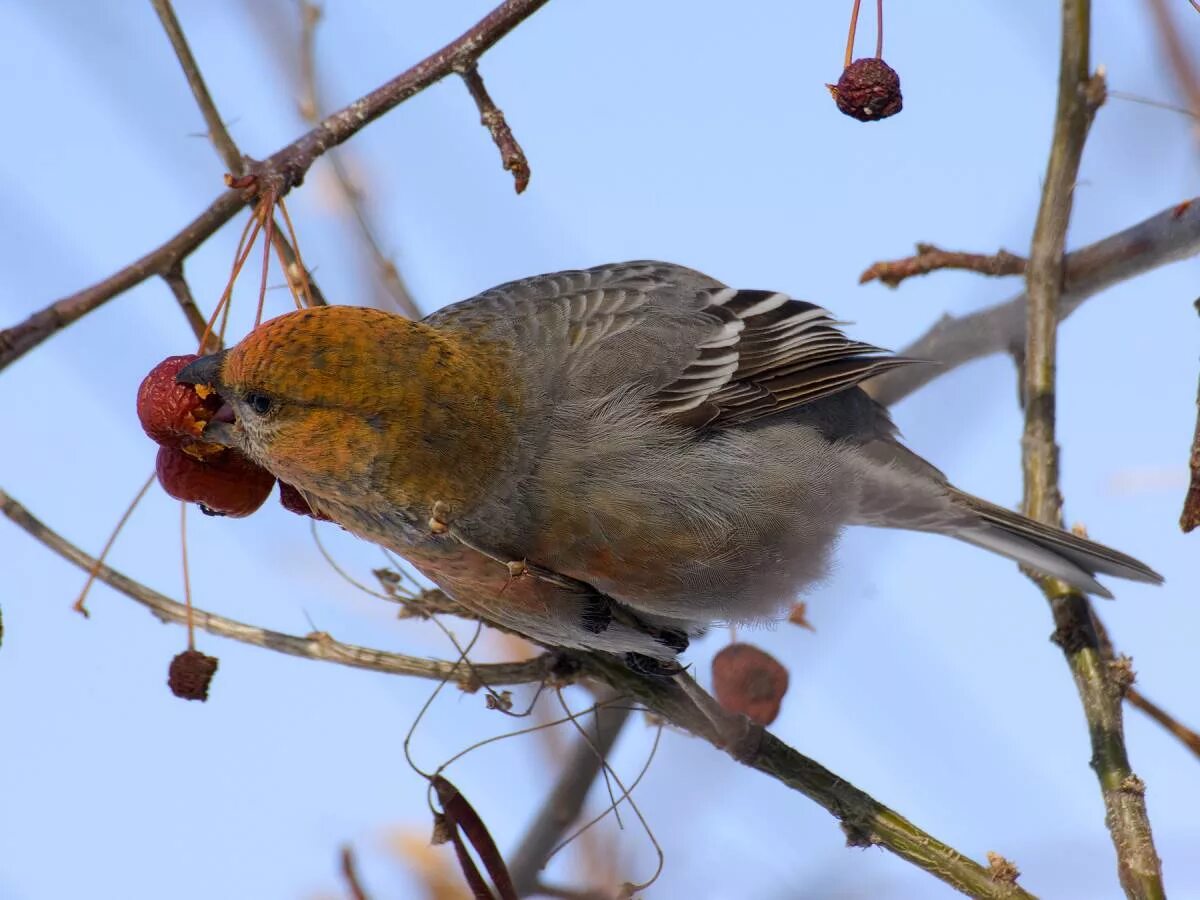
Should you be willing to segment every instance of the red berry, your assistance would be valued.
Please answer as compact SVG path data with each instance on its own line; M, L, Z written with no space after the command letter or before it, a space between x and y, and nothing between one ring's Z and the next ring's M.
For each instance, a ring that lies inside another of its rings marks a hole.
M320 521L330 521L328 517L314 511L299 490L289 483L279 481L279 494L281 505L287 510L296 514L310 517Z
M787 670L769 654L755 646L744 643L732 643L722 649L714 658L712 664L712 676L715 695L721 706L731 712L744 714L753 721L764 726L771 724L778 716L783 698L788 688L789 678Z
M137 414L145 431L157 444L181 449L198 458L220 453L220 445L205 442L200 438L204 428L222 405L222 399L209 388L175 383L175 375L198 356L192 354L169 357L153 368L140 385L137 398Z
M875 121L894 115L902 110L902 98L899 75L881 59L870 57L854 61L844 69L836 85L827 85L840 112L864 122Z
M275 476L250 461L235 449L221 448L220 452L204 460L199 460L174 447L162 446L158 452L156 467L159 482L169 495L180 500L199 503L203 511L209 514L242 517L250 515L265 502L275 483Z

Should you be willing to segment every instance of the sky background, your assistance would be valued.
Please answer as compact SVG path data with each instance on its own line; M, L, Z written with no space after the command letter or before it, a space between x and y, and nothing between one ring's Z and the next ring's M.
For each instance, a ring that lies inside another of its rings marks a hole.
M1057 62L1058 10L1046 2L890 4L885 55L903 76L904 113L867 126L838 115L823 86L839 75L849 3L648 3L643 0L555 0L491 51L480 68L532 163L532 183L519 198L462 84L451 78L361 132L346 149L384 243L426 312L516 276L632 258L656 257L696 267L737 286L783 290L830 307L865 341L899 348L946 312L958 315L1011 297L1019 283L946 272L890 290L856 281L870 261L907 255L916 240L983 252L1028 247L1049 140ZM186 637L102 585L93 592L89 622L70 611L83 576L8 523L0 522L4 642L0 649L0 898L308 898L338 895L337 847L352 842L375 898L423 896L394 836L427 834L426 784L405 765L400 746L431 684L308 661L201 635L199 646L222 660L208 704L182 703L164 688L166 666ZM834 576L806 596L815 634L787 625L741 634L785 661L793 684L774 732L974 859L996 849L1019 864L1025 887L1045 898L1118 897L1112 853L1080 708L1042 597L1011 563L939 537L857 529L844 535ZM175 233L221 190L222 169L149 3L0 2L0 93L9 139L0 144L0 328L113 272ZM1200 634L1198 539L1177 529L1195 410L1200 265L1189 260L1112 289L1091 301L1060 330L1059 434L1067 518L1165 574L1163 589L1119 582L1100 610L1119 648L1133 656L1143 692L1193 725L1200 725L1195 645ZM152 278L0 372L0 485L71 540L94 553L153 466L154 450L133 415L136 386L157 360L195 347L165 283ZM652 898L949 897L950 889L883 850L846 850L835 820L813 803L684 735L668 732L636 797L668 857ZM271 502L248 520L188 518L194 596L199 606L267 627L422 655L451 656L447 640L430 626L394 621L394 608L347 586L316 552L306 523ZM265 157L304 131L295 103L299 18L292 3L180 0L177 11L217 103L244 152ZM1197 192L1197 141L1192 122L1178 114L1114 98L1099 113L1084 156L1069 243L1075 247L1126 227ZM965 488L1005 505L1020 499L1019 418L1012 362L997 356L957 370L894 408L907 441ZM463 31L490 8L490 2L396 3L331 4L316 40L319 77L329 110L365 93ZM1200 898L1200 764L1180 745L1132 709L1126 727L1133 768L1147 781L1149 809L1172 898ZM553 739L523 737L488 745L449 770L506 851L516 845L554 770ZM379 291L323 161L289 202L306 260L332 302L371 303ZM1094 61L1106 65L1111 89L1180 102L1143 3L1095 2ZM178 505L154 488L110 557L114 567L180 598ZM522 725L485 709L482 696L445 691L416 732L414 754L427 769L476 741ZM226 278L241 218L189 258L186 272L201 306L210 309ZM643 833L604 823L620 878L648 878L655 860ZM323 535L342 566L367 580L380 552L325 525ZM655 730L637 719L623 733L613 764L627 778L642 766ZM688 651L700 674L730 635L718 628ZM1171 0L1190 50L1200 48L1200 19L1183 0ZM254 277L239 285L233 335L250 325ZM874 46L873 16L865 9L859 47ZM488 640L479 658L512 656L512 647ZM271 292L271 312L288 308L286 291ZM570 880L570 853L551 874Z

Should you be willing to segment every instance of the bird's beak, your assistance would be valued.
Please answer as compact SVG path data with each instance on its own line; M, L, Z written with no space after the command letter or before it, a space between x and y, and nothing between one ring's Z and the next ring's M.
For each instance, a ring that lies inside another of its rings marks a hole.
M220 395L223 388L221 377L221 371L228 349L197 359L180 370L175 377L176 383L203 386L213 389ZM201 436L205 441L228 447L238 447L237 426L233 420L233 414L227 402L217 414L206 424Z
M201 357L186 366L178 372L175 378L176 382L180 384L202 385L212 387L219 392L222 386L221 377L221 369L228 350Z

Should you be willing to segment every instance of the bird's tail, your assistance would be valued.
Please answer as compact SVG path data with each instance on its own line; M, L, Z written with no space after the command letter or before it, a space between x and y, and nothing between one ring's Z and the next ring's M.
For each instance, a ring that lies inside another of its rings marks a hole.
M1163 581L1162 576L1135 558L1100 544L1035 520L952 488L951 493L954 504L972 514L939 531L964 541L992 551L1059 579L1083 591L1110 598L1112 594L1094 578L1099 573L1137 581L1157 584Z

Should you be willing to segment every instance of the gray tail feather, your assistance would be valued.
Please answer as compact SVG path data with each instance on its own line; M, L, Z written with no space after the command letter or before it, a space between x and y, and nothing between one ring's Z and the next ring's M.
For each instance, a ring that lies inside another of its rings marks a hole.
M955 490L954 498L974 514L971 521L959 523L945 532L959 539L992 551L1060 579L1081 590L1104 597L1112 597L1111 593L1095 579L1095 575L1104 574L1147 583L1162 584L1162 576L1140 561L1118 551Z

